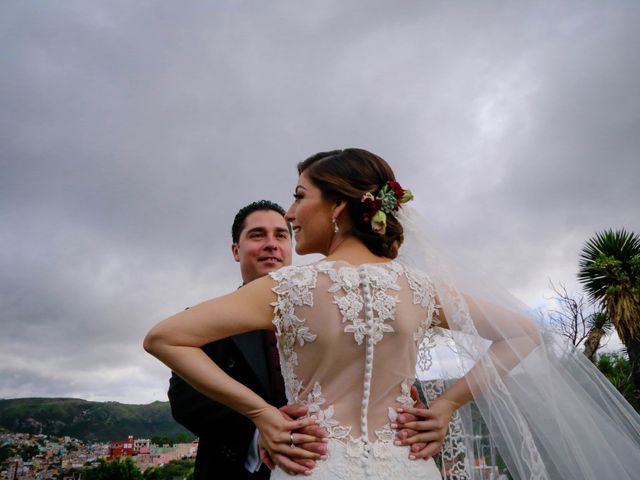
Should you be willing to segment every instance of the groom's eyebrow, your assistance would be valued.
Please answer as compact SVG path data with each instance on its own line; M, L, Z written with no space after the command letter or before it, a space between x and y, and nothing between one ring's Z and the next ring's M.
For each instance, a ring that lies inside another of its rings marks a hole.
M266 228L265 227L257 226L259 227L254 227L250 229L246 230L246 235L249 235L253 233L262 233L266 232Z

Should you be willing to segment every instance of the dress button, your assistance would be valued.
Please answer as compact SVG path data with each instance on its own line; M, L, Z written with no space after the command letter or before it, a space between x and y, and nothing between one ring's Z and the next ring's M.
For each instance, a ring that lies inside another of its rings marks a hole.
M227 362L227 366L230 368L234 368L236 363L235 360L236 359L230 358Z

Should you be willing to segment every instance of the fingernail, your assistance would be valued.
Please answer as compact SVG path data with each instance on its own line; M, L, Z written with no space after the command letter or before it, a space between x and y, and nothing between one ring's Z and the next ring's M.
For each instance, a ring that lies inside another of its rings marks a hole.
M398 424L396 423L391 423L391 428L398 428Z
M403 443L397 440L395 440L394 443L395 446L401 446L402 444Z
M404 409L400 407L395 410L400 413L404 412Z
M324 437L326 438L321 438L321 442L324 443L328 443L328 438Z
M416 460L416 457L413 455L409 455L409 459L412 460Z
M307 476L311 475L312 471L308 470L307 469L304 473L304 475L308 475Z

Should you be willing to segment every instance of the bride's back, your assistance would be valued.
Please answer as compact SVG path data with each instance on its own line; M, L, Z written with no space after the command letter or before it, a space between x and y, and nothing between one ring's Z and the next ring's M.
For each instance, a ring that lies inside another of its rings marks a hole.
M342 261L323 261L311 265L285 268L271 274L278 284L274 290L277 294L274 323L278 334L282 368L289 402L307 404L311 414L317 416L332 438L344 440L356 440L366 451L368 443L378 440L391 443L394 435L389 425L396 407L412 404L408 389L414 380L417 347L434 318L435 300L432 285L426 276L395 261L354 266Z

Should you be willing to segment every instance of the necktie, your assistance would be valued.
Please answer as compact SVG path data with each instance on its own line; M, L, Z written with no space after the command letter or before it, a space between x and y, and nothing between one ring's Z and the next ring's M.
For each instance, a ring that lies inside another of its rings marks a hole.
M277 407L286 404L285 388L283 378L281 374L279 352L278 354L276 334L270 330L265 330L263 333L263 343L269 372L269 376L273 394L273 400Z

